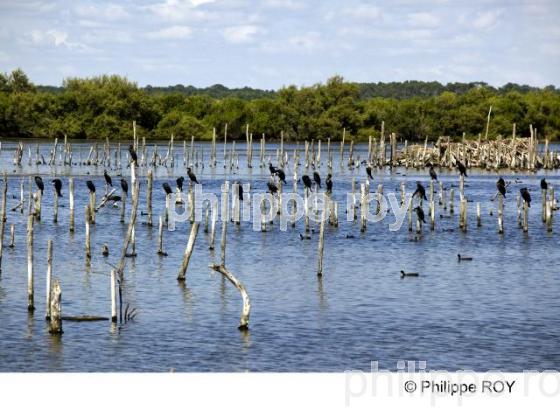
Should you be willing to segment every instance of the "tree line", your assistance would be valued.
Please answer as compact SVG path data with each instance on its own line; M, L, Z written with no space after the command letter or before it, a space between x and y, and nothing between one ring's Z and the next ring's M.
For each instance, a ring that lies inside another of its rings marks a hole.
M245 125L249 124L250 132L259 136L264 133L270 138L278 138L282 131L287 140L322 139L340 139L344 128L349 139L367 140L368 136L378 137L384 121L386 132L395 132L399 138L411 141L437 138L442 135L458 138L465 134L471 138L485 132L488 110L492 107L489 137L509 136L516 122L518 135L528 135L530 123L538 130L540 135L555 141L560 138L560 91L553 86L541 88L510 84L496 89L484 83L452 83L445 85L435 82L410 81L399 83L351 83L336 75L324 83L306 87L287 86L276 91L247 88L229 89L221 85L200 89L191 86L141 87L123 77L106 75L90 78L66 78L61 87L35 86L21 69L6 74L0 73L0 137L35 138L64 137L81 139L110 138L131 138L131 121L136 120L138 134L147 138L166 139L172 134L178 139L211 139L213 127L221 134L228 123L228 136L233 139L244 139Z

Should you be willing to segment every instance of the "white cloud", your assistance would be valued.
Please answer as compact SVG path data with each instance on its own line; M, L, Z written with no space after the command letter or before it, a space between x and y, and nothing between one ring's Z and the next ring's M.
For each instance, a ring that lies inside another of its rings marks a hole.
M304 2L295 0L265 0L263 4L265 7L272 8L291 10L292 11L305 9L306 5Z
M491 10L484 12L478 13L472 22L472 24L475 28L483 30L491 28L497 25L499 21L501 14L501 10Z
M365 4L361 4L354 7L343 10L343 14L344 14L353 18L360 19L377 19L382 17L382 12L380 8L375 6Z
M65 31L54 29L49 30L33 30L28 34L28 38L33 45L42 47L47 46L51 46L70 49L80 51L93 51L95 50L85 44L78 42L69 40L69 34Z
M254 25L242 25L240 26L236 26L228 27L224 29L223 33L225 40L231 43L236 44L240 44L249 43L253 41L255 35L262 31L260 28Z
M203 5L212 3L216 0L165 0L165 1L148 6L148 9L161 18L168 21L195 20L202 20L207 19L211 16L206 11L197 9Z
M129 14L123 6L116 4L109 3L104 5L78 5L75 9L76 14L81 17L89 19L101 19L107 21L116 21L125 19L131 16Z
M177 25L168 27L155 31L149 32L147 35L148 38L153 39L174 40L178 40L185 39L191 37L192 33L192 29L190 27L181 25Z
M435 15L431 13L425 12L420 12L418 13L414 13L410 14L408 20L410 24L414 26L429 27L437 27L440 23L440 19Z

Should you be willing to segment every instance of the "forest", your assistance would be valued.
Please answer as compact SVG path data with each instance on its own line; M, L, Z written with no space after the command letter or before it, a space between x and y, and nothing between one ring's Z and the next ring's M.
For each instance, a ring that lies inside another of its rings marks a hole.
M412 81L385 83L351 83L336 75L323 83L305 87L286 86L278 90L260 90L247 87L230 89L220 84L205 88L179 85L167 87L140 86L121 76L106 75L90 78L66 78L61 87L34 85L20 68L9 73L0 73L0 138L44 138L67 137L73 139L126 139L132 136L131 122L135 119L139 135L148 139L167 139L173 134L179 140L193 136L198 140L211 139L213 127L221 134L228 123L228 138L244 140L246 123L254 135L266 134L268 138L275 139L283 132L286 140L324 139L340 139L345 128L347 138L362 142L370 136L379 137L383 121L386 133L395 132L400 140L423 140L427 137L432 140L440 136L476 138L485 132L488 113L492 106L488 138L511 135L513 122L517 127L517 135L528 136L530 123L538 130L540 136L553 140L560 140L560 90L552 86L541 88L512 84L497 88L484 83L448 83Z

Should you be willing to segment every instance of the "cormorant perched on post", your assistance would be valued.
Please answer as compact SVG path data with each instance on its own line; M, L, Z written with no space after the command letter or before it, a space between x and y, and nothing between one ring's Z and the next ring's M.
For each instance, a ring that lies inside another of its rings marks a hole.
M413 192L413 197L417 195L425 200L427 200L426 194L425 193L425 189L421 183L419 182L417 182L417 187L414 193Z
M126 180L125 179L121 179L121 182L120 180L122 190L125 194L126 196L128 193L128 184Z
M540 186L542 190L547 190L548 188L548 184L546 180L544 179L546 178L542 178L540 182Z
M242 184L238 182L237 184L238 186L238 190L239 200L242 201L243 201L243 197L244 193Z
M95 186L91 180L85 181L90 193L95 193L96 191L96 190Z
M34 180L38 188L41 192L42 195L44 191L44 184L42 178L39 176L35 176Z
M422 208L419 206L418 205L415 209L417 214L418 219L424 223L426 223L425 218L424 212Z
M273 164L269 162L269 170L272 176L273 175L277 173L277 169L272 165Z
M188 178L189 176L190 180L196 184L200 184L199 183L197 180L196 175L192 172L191 167L188 167L187 170Z
M521 188L520 191L522 197L525 202L527 203L528 207L530 207L531 199L530 193L529 192L527 188Z
M498 191L505 199L506 196L506 189L505 182L502 177L500 177L496 184Z
M137 155L134 149L134 146L131 144L128 149L130 156L132 161L137 163Z
M429 176L430 174L431 179L436 181L438 180L437 175L433 167L433 165L430 165L429 172Z
M268 189L271 194L273 195L278 191L278 187L273 183L269 181L267 184Z
M110 176L107 172L108 171L104 170L104 177L107 185L112 187L113 186L112 184L112 180Z
M330 173L327 175L326 184L326 191L328 194L332 194L333 183L332 180L332 176Z
M183 190L183 186L184 178L185 177L181 176L180 177L176 179L176 183L177 187L181 193Z
M277 170L276 168L276 173L278 176L280 181L286 184L286 179L285 181L286 176L283 170L279 168Z
M321 187L321 179L320 175L316 170L313 175L314 180L316 184L317 184L320 189Z
M312 188L312 182L309 176L307 175L303 175L302 177L302 181L305 187L305 188L310 189Z
M463 174L466 178L467 176L467 169L465 165L460 161L457 158L456 160L456 164L459 171L462 176Z
M55 179L51 181L54 186L55 190L58 197L62 197L63 196L61 192L62 185L62 181L59 179Z
M372 171L372 169L370 165L369 164L366 168L366 172L368 177L369 178L373 180Z
M163 188L166 194L167 195L168 195L172 194L172 190L170 186L167 182L164 182L162 185Z

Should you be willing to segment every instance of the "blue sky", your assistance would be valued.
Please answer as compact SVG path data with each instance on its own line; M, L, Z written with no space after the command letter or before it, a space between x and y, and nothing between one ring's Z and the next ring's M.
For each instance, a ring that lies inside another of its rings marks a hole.
M515 82L541 86L549 84L560 85L560 0L430 0L336 1L262 0L138 0L89 1L85 0L0 0L0 72L21 67L35 83L57 85L67 76L90 76L108 73L125 75L140 85L162 85L185 84L204 86L220 83L230 87L247 86L271 89L291 84L306 85L324 81L336 73L348 80L365 82L415 80L458 81L484 81L494 85Z

